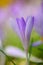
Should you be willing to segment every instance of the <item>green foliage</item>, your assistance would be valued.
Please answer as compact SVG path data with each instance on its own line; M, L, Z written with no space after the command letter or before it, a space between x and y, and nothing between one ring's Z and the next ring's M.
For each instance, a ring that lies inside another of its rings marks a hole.
M5 45L5 46L9 46L10 45L15 46L23 50L24 50L20 39L19 38L16 33L15 33L11 30L9 30L8 33L6 40L4 41ZM33 53L31 54L39 58L43 59L43 52L40 50L43 49L43 44L42 44L36 47L32 47L32 51L28 51L31 53ZM35 42L36 41L40 40L40 36L33 30L31 35L30 42L31 43ZM38 64L34 63L36 64L32 64L34 65L38 65ZM17 64L19 65L18 62L20 61L16 60L18 61ZM40 65L43 65L43 64L39 64ZM33 42L32 40L33 38ZM30 46L30 48L31 48L31 47ZM22 62L22 61L21 60L21 62ZM22 65L23 65L23 64L22 63Z

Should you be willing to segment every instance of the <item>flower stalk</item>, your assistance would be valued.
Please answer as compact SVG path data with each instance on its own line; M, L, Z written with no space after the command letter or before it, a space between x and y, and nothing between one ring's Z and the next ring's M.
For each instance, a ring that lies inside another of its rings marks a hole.
M28 59L29 61L28 54L28 50L25 50L26 58L26 65L29 65Z
M16 19L16 21L12 20L11 25L14 30L20 38L21 39L26 54L26 65L29 65L30 61L27 61L30 60L30 57L28 57L28 47L30 45L29 42L30 42L30 36L31 36L31 33L34 25L34 17L30 16L28 17L28 20L25 21L23 17L20 18L20 19L19 18ZM15 28L17 28L15 29ZM31 56L29 55L29 56ZM29 58L29 59L28 59Z

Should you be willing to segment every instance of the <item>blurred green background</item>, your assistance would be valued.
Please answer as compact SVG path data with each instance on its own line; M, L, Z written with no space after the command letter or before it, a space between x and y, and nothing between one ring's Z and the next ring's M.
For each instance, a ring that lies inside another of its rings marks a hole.
M7 36L5 41L4 42L4 47L12 45L10 46L16 46L16 47L21 49L24 50L23 46L20 39L15 32L11 29L10 28L7 32ZM43 50L43 44L40 45L36 47L32 47L32 55L37 57L43 59L43 51L41 50L42 48ZM32 41L33 38L33 42L32 43L36 41L40 40L40 36L33 30L31 35L30 42ZM14 58L11 59L18 65L25 65L26 59ZM30 61L30 65L43 65L43 63L38 63L40 64L36 63L38 64L31 62ZM7 58L6 63L6 65L13 65ZM39 48L40 48L40 49L39 49Z
M11 45L11 46L15 46L23 50L24 50L23 45L22 45L21 41L18 36L16 35L16 33L14 33L13 30L8 28L8 32L6 28L7 35L4 41L4 49L6 46L10 46ZM39 58L43 59L43 51L41 49L43 49L43 44L40 45L36 47L32 47L32 55L33 55ZM33 30L31 35L31 41L30 41L32 44L33 42L40 40L40 36ZM25 65L26 61L25 59L20 59L20 58L13 58L11 57L13 61L18 65ZM12 3L12 1L14 2L14 0L9 0L9 1L8 0L0 0L0 7L5 7L6 5L8 5ZM29 0L30 6L32 4L33 6L35 5L35 6L39 3L39 1L41 1L41 0L32 0L31 1ZM6 64L5 65L14 65L8 59L6 59ZM30 65L43 65L43 63L37 64L36 63L30 62ZM27 13L23 12L25 16L25 14L30 14L31 13L31 10L30 13L29 13L26 11ZM33 38L33 42L31 42ZM32 1L32 3L31 2ZM37 4L35 5L35 4ZM27 9L29 9L27 8ZM39 48L41 48L39 49ZM34 5L33 4L34 4ZM37 7L36 8L37 8ZM26 10L26 9L25 9ZM26 17L27 17L27 16Z

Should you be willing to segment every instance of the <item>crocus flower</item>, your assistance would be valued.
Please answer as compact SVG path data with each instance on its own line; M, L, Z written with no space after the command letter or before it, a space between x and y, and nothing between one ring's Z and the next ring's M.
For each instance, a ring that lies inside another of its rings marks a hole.
M42 2L40 6L37 11L37 14L35 16L35 22L34 27L36 32L40 35L41 39L36 45L35 43L36 46L41 44L42 42L43 44L43 0L42 1ZM41 41L41 42L40 43L40 41Z
M30 38L30 37L32 30L34 22L34 17L29 17L28 21L25 21L23 17L21 19L17 18L16 20L18 21L14 21L13 18L11 24L14 30L15 32L16 30L16 32L22 41L24 48L27 49ZM15 28L16 28L16 29L15 30Z
M28 50L30 39L31 34L33 27L34 21L34 17L30 16L28 20L26 22L23 17L21 19L17 18L16 20L18 21L12 21L11 24L13 28L19 36L22 42L24 48L26 52L26 56L29 56L28 55ZM27 57L27 58L28 58L29 57ZM27 63L28 63L28 62L27 61Z

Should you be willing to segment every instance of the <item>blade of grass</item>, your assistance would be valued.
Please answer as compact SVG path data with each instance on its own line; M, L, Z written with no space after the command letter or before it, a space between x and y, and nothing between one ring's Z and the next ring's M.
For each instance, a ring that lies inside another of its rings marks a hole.
M16 65L9 56L8 57L4 51L0 49L0 50L8 59L9 60L15 65Z

